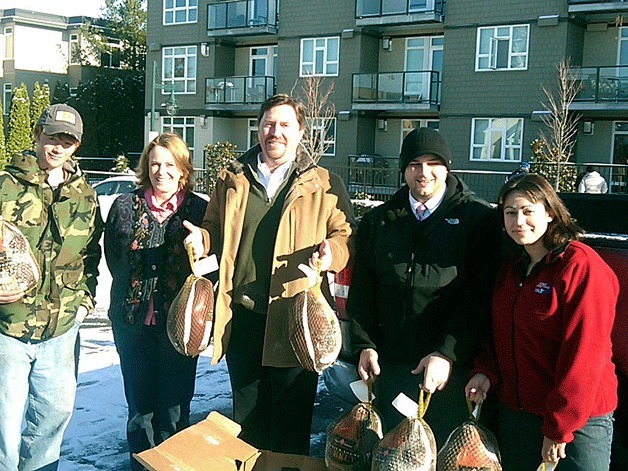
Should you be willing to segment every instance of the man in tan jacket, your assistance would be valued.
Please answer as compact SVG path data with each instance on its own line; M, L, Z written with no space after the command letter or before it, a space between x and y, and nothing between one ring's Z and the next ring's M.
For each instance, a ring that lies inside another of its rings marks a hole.
M234 418L242 427L242 438L258 448L287 453L308 454L311 423L318 375L301 367L290 345L288 334L288 313L294 296L309 286L308 279L298 267L301 263L313 265L320 259L323 271L338 272L346 266L353 252L352 237L355 227L350 199L340 178L315 164L299 147L305 128L304 106L287 95L275 95L262 104L258 117L259 143L221 172L210 202L201 228L185 223L190 232L186 241L192 243L197 257L213 252L220 258L219 283L215 309L213 364L226 354L233 395Z

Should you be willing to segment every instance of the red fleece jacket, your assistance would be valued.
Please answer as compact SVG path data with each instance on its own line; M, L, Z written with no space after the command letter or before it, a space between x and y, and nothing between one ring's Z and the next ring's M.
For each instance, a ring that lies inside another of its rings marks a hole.
M619 290L618 280L613 272L592 248L574 240L562 250L550 252L525 279L521 261L508 263L502 266L496 282L492 305L494 349L489 349L476 360L475 372L486 373L501 402L515 410L521 409L543 417L542 433L556 442L571 442L575 431L584 426L589 418L608 414L617 407L617 381L614 365L611 361L611 332L614 321Z

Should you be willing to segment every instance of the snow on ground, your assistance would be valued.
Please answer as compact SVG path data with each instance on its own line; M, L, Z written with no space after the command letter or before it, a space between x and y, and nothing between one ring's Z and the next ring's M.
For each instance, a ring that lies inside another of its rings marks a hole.
M113 340L113 336L106 314L109 302L110 276L103 260L100 267L96 312L86 319L80 330L81 344L77 394L74 414L64 436L59 467L60 471L82 471L105 470L120 471L129 469L128 454L125 433L126 416L127 412L118 357ZM226 364L223 360L219 365L210 366L209 352L203 352L198 364L195 395L191 407L191 421L195 423L204 418L213 410L231 417L231 395ZM347 406L330 394L321 379L316 400L312 432L312 456L324 456L325 431L328 424L343 413Z

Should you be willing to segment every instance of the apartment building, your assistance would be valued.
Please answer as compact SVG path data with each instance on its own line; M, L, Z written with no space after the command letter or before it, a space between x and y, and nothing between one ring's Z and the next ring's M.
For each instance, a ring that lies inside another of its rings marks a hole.
M115 74L119 69L121 64L116 54L96 54L89 46L87 38L83 37L82 29L89 21L95 34L101 34L103 30L100 20L80 16L68 17L16 8L0 10L0 52L2 59L0 66L0 81L2 89L2 104L5 115L9 112L13 89L24 82L31 92L35 82L46 83L53 89L58 81L63 84L68 84L71 93L77 88L80 82L89 80L108 69ZM112 45L116 44L115 39L109 39Z
M361 161L393 169L405 134L420 124L441 130L453 148L453 169L509 172L533 157L530 144L542 130L545 96L542 88L555 89L558 63L568 56L583 86L572 108L582 115L573 161L626 164L628 142L628 3L617 0L482 0L305 0L151 0L148 4L148 38L147 69L155 66L155 81L147 73L146 130L175 130L183 135L194 152L194 164L202 167L202 150L205 144L228 140L244 150L256 142L256 115L260 104L275 92L289 93L302 78L311 74L323 77L326 84L333 82L336 115L328 132L321 131L320 138L331 144L320 163L337 168ZM173 91L180 109L175 116L167 115L162 104ZM149 117L154 109L154 126Z

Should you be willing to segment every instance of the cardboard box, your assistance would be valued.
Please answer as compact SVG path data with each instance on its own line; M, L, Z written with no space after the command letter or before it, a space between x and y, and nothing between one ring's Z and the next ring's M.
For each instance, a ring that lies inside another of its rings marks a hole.
M276 453L257 449L236 437L241 429L238 424L217 412L211 412L206 419L174 435L156 447L133 456L150 471L247 471L325 471L326 467L323 460L305 456Z

